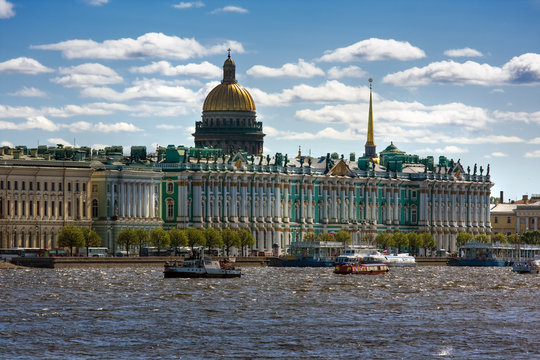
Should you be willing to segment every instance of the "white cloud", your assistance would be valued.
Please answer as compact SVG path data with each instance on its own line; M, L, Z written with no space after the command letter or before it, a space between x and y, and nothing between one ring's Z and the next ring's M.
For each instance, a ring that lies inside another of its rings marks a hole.
M101 6L108 3L109 0L84 0L86 3L92 6Z
M350 129L346 129L345 131L340 131L330 127L321 130L313 133L307 132L284 131L269 127L265 125L265 132L267 136L272 137L277 137L284 140L309 140L326 139L341 140L345 139L354 140L359 140L360 138L358 135L350 131Z
M505 92L504 89L498 88L491 90L490 93L503 93Z
M100 43L92 40L69 40L53 44L37 45L29 46L34 49L49 50L57 50L62 52L63 56L70 59L79 58L111 59L116 60L146 58L165 58L183 60L195 57L199 57L217 54L225 54L228 48L232 48L238 53L244 53L244 48L240 42L228 40L216 45L210 46L203 46L193 38L182 38L175 36L170 36L160 33L147 33L135 39L129 38L124 38L116 40L106 40Z
M134 81L132 87L125 88L122 92L106 87L94 87L83 89L81 92L82 96L106 99L110 101L129 101L133 100L148 101L177 102L200 106L203 99L202 89L197 92L181 86L171 86L162 80L154 79L144 79L142 80Z
M540 144L540 137L537 137L529 141L530 144Z
M352 65L353 66L343 67L334 66L327 71L327 76L332 79L347 78L360 78L366 76L366 72L359 67Z
M111 145L105 144L95 144L91 145L91 148L94 149L100 150L110 146Z
M225 12L242 13L248 13L248 10L240 7L234 6L224 6L226 7L216 9L211 12L213 14L223 13Z
M366 87L356 87L348 86L336 80L330 80L316 87L303 84L297 85L290 89L285 89L280 93L269 94L259 89L249 89L257 105L266 106L285 106L292 103L307 102L321 103L322 102L357 102L360 100L369 98L369 89Z
M34 59L25 57L21 57L13 59L0 63L0 72L14 72L33 75L42 73L53 72L54 70L44 66Z
M129 123L124 122L120 122L111 124L105 124L101 122L93 125L91 131L106 133L130 132L135 132L142 131L142 129L138 128L134 125Z
M16 107L0 105L0 118L26 118L36 116L47 116L64 118L82 115L108 115L118 111L131 111L132 107L123 104L111 103L91 103L84 105L68 105L59 108L51 107L35 108L26 106L24 107Z
M508 155L504 153L500 152L495 152L491 153L491 156L494 157L508 157Z
M0 129L5 130L17 130L21 131L32 130L39 129L37 130L51 131L55 131L59 129L57 125L43 116L36 116L27 118L26 122L22 123L17 123L4 121L0 121Z
M71 147L74 145L69 142L61 138L49 138L46 140L50 143L48 144L55 145L60 144L65 146L69 146Z
M247 70L246 73L251 76L256 77L287 77L310 78L315 76L319 76L324 75L324 71L313 64L306 62L303 59L299 59L297 64L287 63L279 68L273 68L261 65L256 65Z
M120 83L124 80L114 70L106 66L96 63L88 63L66 68L60 68L59 73L65 76L53 78L51 81L69 88L74 87L79 87L83 88L95 86L114 84Z
M418 153L425 154L433 154L431 153L440 154L457 154L464 153L468 152L468 149L452 145L450 145L443 148L439 148L431 149L432 148L421 149L417 150Z
M185 65L172 66L168 61L158 61L146 66L134 67L130 68L130 72L147 74L158 73L167 76L186 76L206 78L218 78L222 73L222 69L206 61L199 64L195 64L193 63Z
M15 16L15 12L13 10L13 4L8 1L4 0L0 0L0 19L6 19Z
M14 148L14 144L8 141L2 141L1 143L0 141L0 146L4 147L5 146L12 148Z
M47 97L47 94L43 91L33 87L28 87L24 86L23 88L15 92L10 94L10 95L14 96L33 97L39 97L43 98Z
M422 68L415 67L399 72L387 75L383 78L383 82L392 84L398 86L414 86L427 85L433 83L459 85L470 84L475 85L490 86L508 84L531 84L540 83L540 54L529 53L513 58L501 67L492 66L487 64L481 64L471 61L460 63L449 61L434 62Z
M328 62L348 62L364 60L370 61L385 60L413 60L423 58L426 56L424 51L417 47L413 46L408 42L398 41L391 39L385 39L371 38L356 43L347 47L331 50L327 50L323 56L318 60Z
M496 119L503 121L509 121L507 120L516 121L521 121L525 123L533 123L540 124L540 111L535 112L531 113L523 112L511 112L495 110L493 114Z
M197 8L204 7L204 3L200 1L197 1L193 2L181 2L172 6L175 7L173 8L180 9Z
M160 125L156 125L157 130L158 129L165 130L174 130L181 129L184 127L179 125L162 124L158 124Z
M483 55L480 51L466 47L467 48L457 49L450 49L445 51L444 53L446 56L453 57L482 57Z
M525 153L524 157L527 158L540 158L540 150L536 150L534 151Z

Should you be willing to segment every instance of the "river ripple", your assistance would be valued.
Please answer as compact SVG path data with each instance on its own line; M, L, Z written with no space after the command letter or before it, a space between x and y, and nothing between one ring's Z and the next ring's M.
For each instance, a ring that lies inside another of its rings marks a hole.
M507 268L418 267L414 268L393 268L388 274L376 276L333 275L332 269L268 268L246 268L241 279L164 279L160 268L20 269L0 271L0 358L13 359L43 358L134 359L231 359L333 359L337 358L364 359L525 359L540 358L540 334L538 327L540 316L540 276L514 274Z

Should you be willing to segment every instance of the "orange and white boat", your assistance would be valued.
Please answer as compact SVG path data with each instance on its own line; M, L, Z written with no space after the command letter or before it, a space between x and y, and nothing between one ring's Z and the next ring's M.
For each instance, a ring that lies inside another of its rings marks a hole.
M335 266L334 273L339 274L345 275L350 274L355 274L372 275L383 274L389 271L388 265L381 263L371 263L367 264L358 262L356 263L348 263L338 264Z

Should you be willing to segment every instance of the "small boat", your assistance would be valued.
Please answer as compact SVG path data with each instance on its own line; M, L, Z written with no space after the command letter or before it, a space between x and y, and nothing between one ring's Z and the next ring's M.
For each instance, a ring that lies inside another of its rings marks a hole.
M516 261L513 265L512 271L520 274L527 273L536 274L540 272L540 259L536 259L534 260L520 261Z
M230 263L222 262L221 263L208 256L204 256L204 251L201 249L198 256L193 258L184 260L182 264L178 265L176 261L173 263L166 262L164 266L164 278L234 278L241 277L241 269L236 269Z
M348 263L338 264L335 266L334 273L339 274L345 275L350 274L375 275L379 274L383 274L389 271L388 265L381 263L366 264L364 263L357 262L355 263Z

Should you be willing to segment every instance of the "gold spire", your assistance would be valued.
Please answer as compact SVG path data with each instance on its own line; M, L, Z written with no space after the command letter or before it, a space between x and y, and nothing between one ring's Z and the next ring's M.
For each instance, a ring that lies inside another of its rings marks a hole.
M370 86L370 98L369 105L368 126L367 141L365 145L366 146L371 146L375 147L376 145L374 141L373 119L372 98L372 82L373 82L372 78L369 78Z

